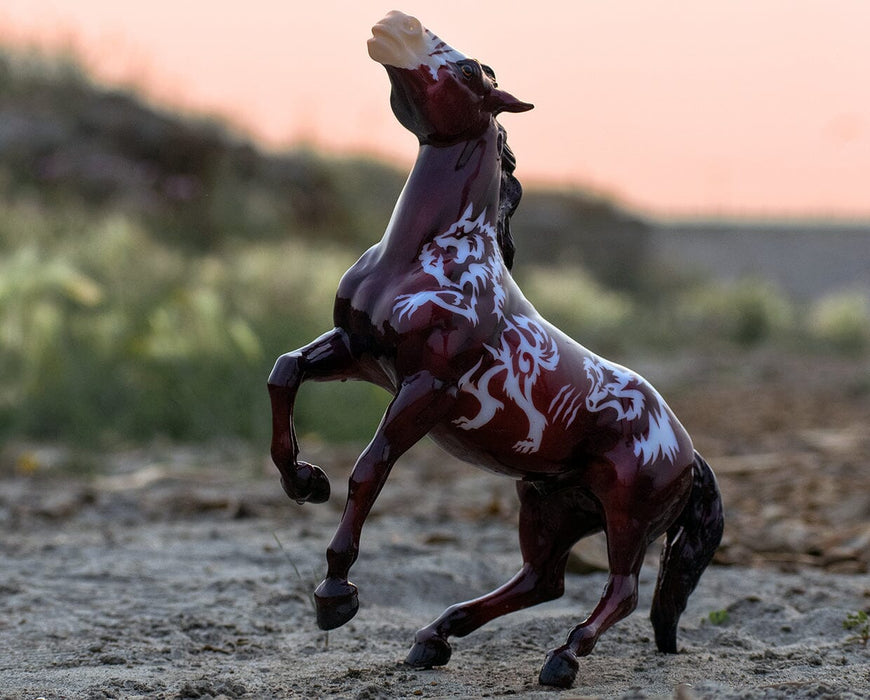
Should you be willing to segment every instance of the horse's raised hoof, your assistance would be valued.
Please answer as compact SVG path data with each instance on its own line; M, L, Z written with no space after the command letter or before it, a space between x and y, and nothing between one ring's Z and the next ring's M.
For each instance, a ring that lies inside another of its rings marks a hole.
M417 641L408 654L405 661L407 665L420 669L426 669L438 666L446 665L451 657L452 651L451 647L447 640L439 636L433 636L421 641Z
M356 586L349 582L342 582L334 580L326 579L315 590L314 596L318 627L323 630L331 630L343 625L355 616L359 607L358 594Z
M306 502L317 504L326 502L330 496L330 482L323 470L316 466L303 462L299 462L289 483L282 475L281 485L286 494L300 505Z
M549 652L539 676L539 684L567 689L572 687L579 669L579 663L577 657L569 648L564 647Z

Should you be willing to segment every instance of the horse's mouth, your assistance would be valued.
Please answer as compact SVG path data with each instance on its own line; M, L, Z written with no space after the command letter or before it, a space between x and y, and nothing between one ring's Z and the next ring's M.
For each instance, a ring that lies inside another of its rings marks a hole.
M425 31L421 23L415 18L397 11L392 11L372 28L372 35L367 44L369 54L372 59L383 65L390 65L401 68L413 69L425 62Z
M401 52L401 46L399 41L388 28L379 23L372 28L372 32L373 36L368 40L367 45L368 52L370 57L377 62L383 65L392 65Z

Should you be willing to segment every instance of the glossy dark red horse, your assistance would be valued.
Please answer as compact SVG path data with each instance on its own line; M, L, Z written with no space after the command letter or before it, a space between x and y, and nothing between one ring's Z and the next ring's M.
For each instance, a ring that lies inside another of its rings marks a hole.
M599 604L568 636L566 644L548 653L539 682L568 688L574 681L580 656L590 653L601 633L636 608L639 571L649 543L666 534L651 617L659 650L675 653L677 624L690 594L717 547L722 533L722 506L714 475L660 395L639 375L594 354L542 319L508 273L514 255L508 223L521 194L504 131L494 118L502 112L522 112L532 108L497 87L492 70L448 46L411 17L394 11L374 27L368 53L385 66L392 85L391 106L398 120L420 139L419 155L381 241L367 251L340 281L334 308L334 329L302 348L279 357L268 382L273 414L272 456L288 496L297 501L324 502L329 496L329 481L321 469L298 460L299 448L293 428L293 401L303 381L364 380L382 386L394 396L372 440L352 470L346 507L327 553L328 571L315 593L318 624L327 630L345 624L358 610L357 588L347 580L365 520L398 457L427 434L452 455L515 479L520 502L519 535L524 564L514 578L486 596L453 606L418 633L406 662L417 667L444 665L451 655L449 637L466 635L495 617L561 596L568 551L581 537L604 530L611 573Z

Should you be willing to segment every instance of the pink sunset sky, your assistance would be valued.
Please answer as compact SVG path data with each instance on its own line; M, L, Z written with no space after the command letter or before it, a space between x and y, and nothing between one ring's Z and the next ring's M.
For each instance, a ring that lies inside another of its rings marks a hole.
M388 107L389 84L382 68L369 59L365 48L371 25L394 7L414 15L451 45L494 66L502 87L537 106L532 112L502 117L519 162L518 174L524 182L590 187L642 211L661 216L700 215L870 217L870 3L865 0L577 0L561 2L374 2L370 0L249 0L243 3L154 0L136 3L101 0L4 0L0 8L0 40L14 44L72 48L92 74L106 82L136 87L159 105L222 116L269 147L282 148L305 144L336 152L373 154L407 167L416 155L416 140L396 123Z

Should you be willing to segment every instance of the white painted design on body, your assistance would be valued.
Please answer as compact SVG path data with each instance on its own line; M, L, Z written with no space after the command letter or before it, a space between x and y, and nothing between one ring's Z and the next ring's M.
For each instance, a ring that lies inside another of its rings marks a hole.
M529 430L526 438L515 443L513 448L520 453L530 453L538 450L548 421L546 415L535 406L532 396L534 386L542 371L552 371L558 366L559 354L554 341L537 322L523 315L514 315L505 320L506 326L500 337L500 347L485 346L494 359L493 364L476 380L472 379L477 373L482 363L482 359L459 380L459 388L475 397L480 404L480 409L474 417L458 419L455 424L465 430L479 428L487 424L504 404L493 397L489 389L489 382L504 372L503 389L508 398L524 412L529 423Z
M584 368L592 386L586 398L586 407L591 412L600 412L607 408L613 408L617 413L617 420L633 421L641 416L644 406L644 395L637 389L628 388L629 383L633 382L637 383L637 378L624 369L587 356L584 360Z
M570 426L573 422L579 410L583 407L584 403L583 397L575 386L566 383L557 393L549 405L548 412L554 422L559 421L566 427Z
M467 59L465 55L448 45L427 29L423 29L426 35L426 41L428 50L423 64L429 68L432 78L437 81L439 69L451 63L455 63Z
M634 436L633 453L642 460L643 465L664 457L673 463L680 449L673 425L660 395L650 385L648 388L656 404L647 408L644 394L637 388L643 380L631 371L598 358L586 357L584 361L584 368L591 385L584 404L589 412L599 412L612 407L616 412L618 421L636 422L647 410L648 426L645 433Z
M481 291L496 290L496 307L503 306L504 293L500 283L500 275L497 257L492 246L487 256L486 239L496 240L496 229L486 221L486 209L474 220L470 204L462 217L446 231L438 235L423 247L419 257L423 270L437 281L440 289L423 291L398 297L394 309L400 319L409 318L423 305L430 303L468 319L476 326L479 322L477 303ZM446 265L448 260L454 264L467 267L456 281L447 276ZM471 235L477 232L482 235Z
M542 372L554 370L559 362L558 348L552 338L538 321L521 314L504 316L505 294L503 283L504 268L497 254L497 235L495 227L486 221L486 210L473 219L473 207L469 205L462 217L446 231L436 236L424 246L418 258L424 272L437 281L439 289L398 296L394 309L400 320L410 318L424 305L431 304L459 315L475 325L479 324L478 301L482 295L493 300L493 312L504 324L497 347L485 345L494 361L480 374L483 358L459 380L458 389L475 397L481 406L476 415L458 418L454 425L465 430L481 428L492 420L497 411L504 408L504 403L493 396L489 383L497 376L503 375L503 392L525 414L529 424L528 436L513 446L517 452L528 453L538 450L548 421L545 414L535 406L532 396L533 389ZM447 262L464 268L458 279L452 279L447 272Z
M634 450L635 455L642 458L642 464L648 464L661 458L666 458L673 463L676 458L679 448L676 436L670 419L659 401L659 405L650 409L648 430L645 436L639 436L635 437Z

